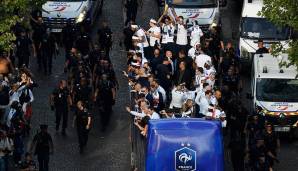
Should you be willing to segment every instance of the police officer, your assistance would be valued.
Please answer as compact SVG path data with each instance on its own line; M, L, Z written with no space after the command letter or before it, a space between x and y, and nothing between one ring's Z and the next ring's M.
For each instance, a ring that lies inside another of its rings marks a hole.
M81 101L85 103L88 108L90 104L91 95L92 93L92 89L88 84L87 79L84 77L80 79L80 83L75 85L75 86L72 96L73 94L73 101L75 104L79 101Z
M22 29L19 36L17 37L16 42L16 55L18 59L18 67L21 68L24 64L28 69L29 65L30 47L31 45L33 48L33 52L35 57L36 52L31 40L27 34L24 29Z
M48 171L49 169L48 162L49 164L49 155L53 153L53 144L51 135L47 132L48 125L40 125L40 127L41 131L34 136L33 141L30 147L30 152L32 152L34 147L35 147L35 151L34 154L37 155L38 160L39 164L39 171Z
M112 107L115 103L116 91L115 86L112 81L109 80L107 74L103 74L98 82L95 92L94 96L96 101L97 101L102 109L100 112L101 116L101 120L102 126L101 130L104 132L105 131L110 119L110 115L112 111Z
M87 144L89 131L91 127L91 123L92 119L91 113L88 112L88 110L85 105L82 101L78 101L77 104L77 108L74 116L73 123L73 127L74 127L76 123L77 129L77 131L79 143L79 147L80 153L83 153L84 149L84 148Z
M71 98L70 93L67 87L67 83L65 80L61 80L59 84L58 88L54 89L53 93L52 93L50 98L51 108L53 111L55 108L56 122L56 131L58 131L59 130L61 118L63 119L62 126L62 134L65 135L65 129L67 128L68 114L68 106L72 106L72 102Z
M36 51L38 67L38 70L41 70L42 66L42 62L41 57L42 59L41 52L41 46L42 40L44 36L46 33L46 26L43 22L42 17L38 17L36 23L36 25L35 25L32 37Z
M89 33L83 28L85 27L81 27L81 29L80 33L77 38L75 42L75 46L78 51L83 55L81 56L85 56L89 54L90 50L92 47L93 46L92 43Z
M68 20L66 25L62 30L62 41L65 51L65 56L67 60L69 55L70 55L70 51L73 46L74 46L75 39L77 32L76 28L72 25L71 20Z
M112 32L106 21L105 20L102 24L102 27L98 30L97 35L98 33L98 42L101 48L101 49L105 51L105 55L108 57L109 57L109 53L112 46Z
M41 58L43 66L44 72L45 74L50 73L48 74L52 74L52 59L54 54L57 55L56 53L58 52L58 47L55 36L52 34L50 29L47 29L47 33L44 36L41 43L41 52L42 58Z
M139 4L139 2L138 2L139 0L125 0L125 5L124 3L126 10L126 18L127 16L125 23L126 26L130 20L131 21L135 22L136 20L137 12Z

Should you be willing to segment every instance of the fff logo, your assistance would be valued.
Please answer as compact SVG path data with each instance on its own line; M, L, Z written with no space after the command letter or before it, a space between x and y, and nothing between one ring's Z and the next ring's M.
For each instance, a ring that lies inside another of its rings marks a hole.
M187 147L183 147L175 151L175 170L178 171L195 171L196 169L196 151L191 149L192 148Z

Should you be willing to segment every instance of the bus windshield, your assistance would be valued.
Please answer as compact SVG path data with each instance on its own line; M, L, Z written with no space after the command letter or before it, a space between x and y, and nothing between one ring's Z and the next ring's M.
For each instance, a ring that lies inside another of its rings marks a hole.
M256 90L256 96L257 100L261 101L278 102L298 102L298 80L296 79L257 79Z
M171 5L178 6L216 6L216 0L167 0L167 3Z
M282 40L286 40L289 38L290 30L288 27L279 27L270 22L264 18L257 18L249 17L245 17L242 19L241 28L241 37L252 39L257 39L261 38L263 39Z

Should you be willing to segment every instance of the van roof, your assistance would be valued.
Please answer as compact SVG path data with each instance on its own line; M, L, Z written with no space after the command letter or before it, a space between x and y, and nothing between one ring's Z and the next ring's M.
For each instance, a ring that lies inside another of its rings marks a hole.
M282 54L277 57L275 57L270 54L262 54L263 57L260 57L260 54L256 54L254 57L254 61L255 71L256 77L261 78L270 78L289 79L295 79L298 73L297 74L296 66L283 67L280 68L279 64L282 62L289 62L287 54ZM267 69L267 73L263 71ZM282 69L282 73L281 71Z
M242 12L242 17L249 17L260 18L264 18L262 17L257 15L260 10L261 12L263 5L263 0L252 0L252 3L248 3L248 0L244 0Z

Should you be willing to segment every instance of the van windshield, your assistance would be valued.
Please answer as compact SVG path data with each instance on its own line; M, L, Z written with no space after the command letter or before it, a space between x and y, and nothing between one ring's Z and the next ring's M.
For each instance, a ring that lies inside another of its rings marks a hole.
M287 27L279 27L270 22L264 18L257 18L249 17L245 17L242 19L241 28L241 37L253 39L256 39L261 38L267 40L265 39L280 40L287 40L289 37L290 29Z
M216 6L216 0L167 0L167 2L169 5L178 6Z
M280 102L298 102L298 80L296 79L257 79L256 86L256 99L260 101Z

